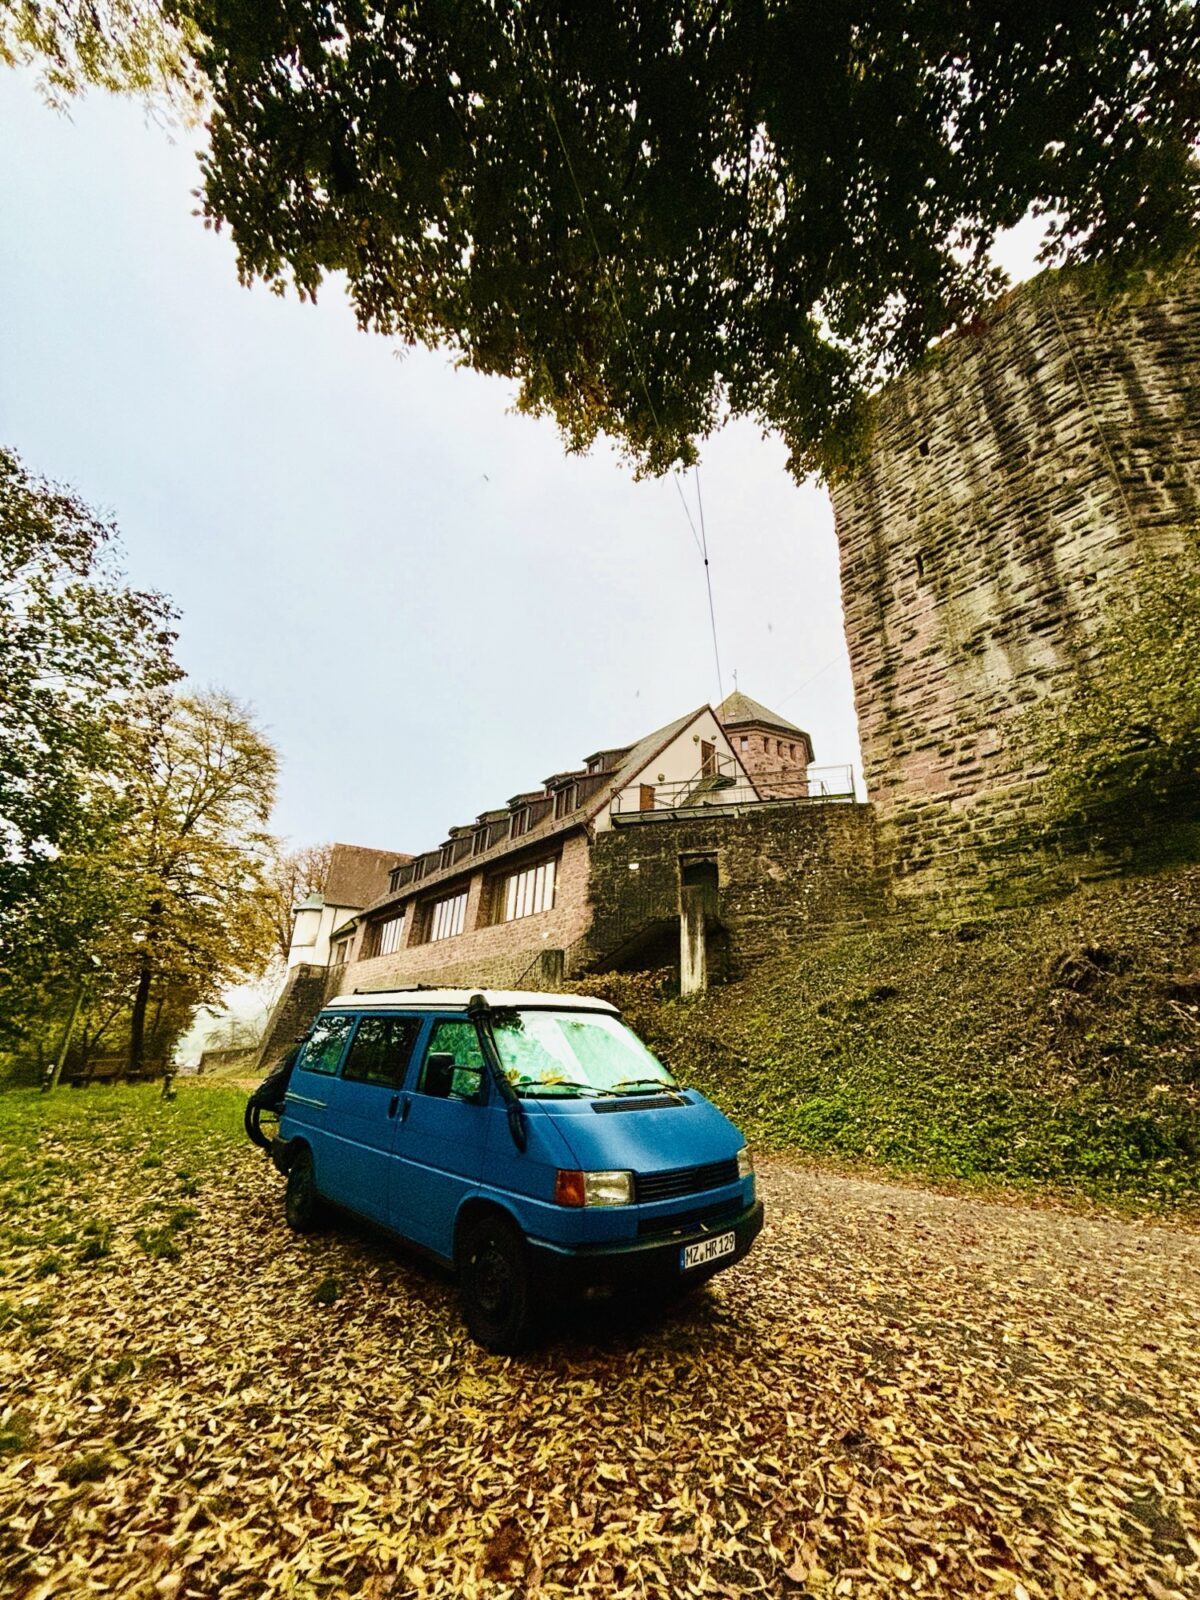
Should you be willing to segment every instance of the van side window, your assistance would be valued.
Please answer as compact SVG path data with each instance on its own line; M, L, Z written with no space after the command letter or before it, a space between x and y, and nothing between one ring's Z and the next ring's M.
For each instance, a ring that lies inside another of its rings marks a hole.
M422 1025L420 1017L362 1017L347 1057L342 1073L343 1079L399 1089L403 1084L412 1050Z
M418 1088L421 1092L438 1098L470 1100L480 1099L484 1065L474 1024L468 1021L444 1020L435 1024L426 1053Z
M304 1047L298 1065L302 1070L329 1075L336 1073L344 1048L354 1022L354 1016L343 1014L335 1014L318 1018Z

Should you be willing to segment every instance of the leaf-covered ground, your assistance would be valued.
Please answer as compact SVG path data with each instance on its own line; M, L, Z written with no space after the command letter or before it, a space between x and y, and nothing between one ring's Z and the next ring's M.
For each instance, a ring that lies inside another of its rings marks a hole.
M379 1238L345 1223L303 1241L283 1226L279 1179L238 1134L239 1095L194 1086L168 1106L143 1089L0 1095L0 1594L15 1596L475 1596L839 1596L1188 1597L1200 1593L1200 1237L1190 1231L958 1198L811 1171L776 1157L762 1175L769 1225L751 1258L670 1318L640 1322L594 1309L554 1321L546 1344L521 1361L488 1357L464 1336L450 1283Z

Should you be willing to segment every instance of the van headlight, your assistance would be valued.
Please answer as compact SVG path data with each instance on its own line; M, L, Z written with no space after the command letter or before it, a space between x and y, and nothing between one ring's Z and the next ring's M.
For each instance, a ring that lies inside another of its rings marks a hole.
M754 1176L754 1166L753 1157L748 1146L743 1146L736 1154L738 1180Z
M556 1172L555 1203L571 1206L609 1206L631 1204L633 1200L633 1174L629 1171L581 1171L560 1169Z

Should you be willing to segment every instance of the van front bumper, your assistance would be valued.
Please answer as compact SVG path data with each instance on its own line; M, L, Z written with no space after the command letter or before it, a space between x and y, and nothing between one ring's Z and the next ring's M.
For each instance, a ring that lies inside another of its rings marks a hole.
M762 1229L764 1217L762 1202L757 1200L741 1212L702 1225L684 1229L667 1239L658 1236L625 1242L569 1247L530 1238L528 1243L538 1279L552 1289L568 1292L590 1288L652 1287L681 1288L699 1284L743 1259ZM701 1266L684 1271L681 1266L683 1247L732 1232L736 1237L733 1251Z

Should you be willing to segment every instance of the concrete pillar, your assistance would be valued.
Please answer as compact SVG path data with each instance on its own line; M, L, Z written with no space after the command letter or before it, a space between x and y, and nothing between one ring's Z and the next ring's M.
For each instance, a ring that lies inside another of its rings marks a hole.
M709 856L685 856L680 859L680 983L682 996L702 992L707 988L707 927L718 915L719 872L716 860Z
M704 992L707 986L706 919L708 893L703 885L683 884L681 891L680 939L680 991L683 996Z

